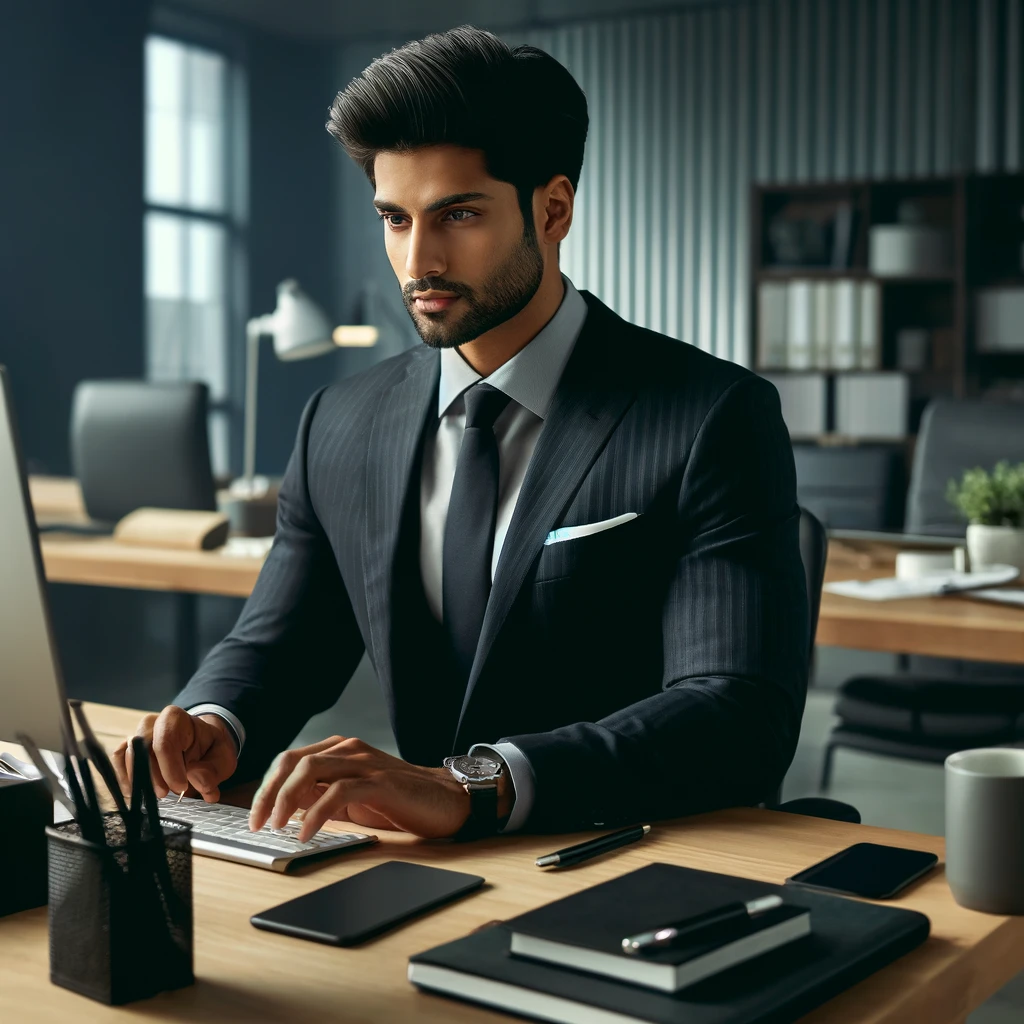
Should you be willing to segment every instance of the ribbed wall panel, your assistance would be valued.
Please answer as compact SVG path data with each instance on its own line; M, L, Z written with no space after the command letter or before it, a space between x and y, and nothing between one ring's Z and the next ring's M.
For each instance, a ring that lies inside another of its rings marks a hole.
M1024 0L761 0L658 15L589 22L522 33L503 33L509 43L528 42L547 50L570 68L589 98L591 129L573 229L562 251L564 269L579 286L589 288L626 318L740 362L748 363L749 191L751 182L795 182L1024 169Z

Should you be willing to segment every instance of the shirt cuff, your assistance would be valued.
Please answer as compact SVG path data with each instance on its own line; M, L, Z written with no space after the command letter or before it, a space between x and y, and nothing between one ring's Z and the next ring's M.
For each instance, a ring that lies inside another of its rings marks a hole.
M239 719L231 712L222 706L212 703L206 703L187 708L189 714L195 716L207 714L212 714L222 718L228 725L234 737L236 745L236 756L240 754L246 738L245 730Z
M501 833L511 833L521 829L528 818L534 802L535 783L533 769L525 754L514 743L500 742L495 744L474 744L469 751L469 755L485 754L489 753L500 758L507 767L515 792L515 796L511 813Z

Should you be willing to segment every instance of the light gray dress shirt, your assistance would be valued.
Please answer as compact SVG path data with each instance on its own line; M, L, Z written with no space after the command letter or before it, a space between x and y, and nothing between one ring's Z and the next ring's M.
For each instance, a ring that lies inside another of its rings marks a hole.
M530 459L534 451L558 383L587 315L587 304L564 274L565 295L555 315L525 347L485 379L487 383L509 396L511 400L493 426L499 450L499 492L491 571L492 580ZM449 501L465 426L464 392L482 378L455 349L442 349L436 436L427 442L423 457L420 500L421 522L420 566L428 608L439 622L443 621L442 598L443 541ZM469 753L496 753L507 765L515 791L515 803L504 831L515 831L525 823L533 804L534 778L528 759L513 743L475 744ZM245 739L244 727L237 717L218 705L204 704L189 708L191 714L215 713L224 718L235 731L240 749Z

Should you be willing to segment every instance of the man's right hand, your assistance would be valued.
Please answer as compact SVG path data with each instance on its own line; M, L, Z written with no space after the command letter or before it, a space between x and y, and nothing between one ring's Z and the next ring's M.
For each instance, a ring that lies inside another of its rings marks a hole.
M225 721L216 715L193 716L178 706L168 706L158 714L146 714L140 722L134 734L146 738L150 748L150 767L156 796L163 798L170 792L184 793L192 786L206 802L217 802L220 797L219 784L234 773L237 763L236 745L233 733ZM117 747L111 757L124 795L130 796L133 771L131 741L130 737Z

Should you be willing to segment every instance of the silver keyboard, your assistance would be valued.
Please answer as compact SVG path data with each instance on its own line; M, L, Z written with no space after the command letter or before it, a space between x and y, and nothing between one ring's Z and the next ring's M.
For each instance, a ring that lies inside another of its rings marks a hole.
M346 848L376 842L376 836L359 833L318 831L308 842L302 843L297 838L301 825L297 822L290 822L282 829L272 829L267 826L254 833L248 829L248 809L224 804L210 804L195 798L183 798L180 802L173 794L159 801L162 817L192 824L191 846L194 852L222 859L283 871L295 861L315 855L326 854Z

